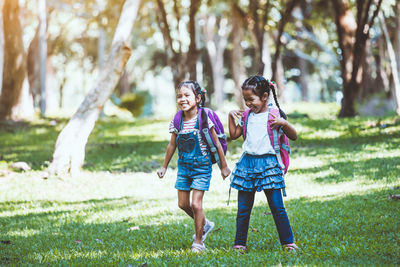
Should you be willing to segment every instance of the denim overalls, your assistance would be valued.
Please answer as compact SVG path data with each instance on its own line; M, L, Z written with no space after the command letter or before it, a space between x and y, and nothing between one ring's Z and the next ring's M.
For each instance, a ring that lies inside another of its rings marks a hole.
M208 191L210 184L212 169L212 165L211 158L208 151L207 155L203 155L200 147L199 136L200 132L199 131L198 118L197 120L194 131L187 133L178 133L176 141L178 149L178 153L179 157L178 162L178 170L175 188L179 190L188 191L195 189L203 191ZM183 129L183 117L182 117L180 129Z

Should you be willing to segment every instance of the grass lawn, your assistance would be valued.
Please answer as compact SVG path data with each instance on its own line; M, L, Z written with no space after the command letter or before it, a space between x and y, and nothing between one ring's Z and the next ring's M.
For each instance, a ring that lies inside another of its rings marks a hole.
M158 179L155 172L162 160L169 137L167 131L168 121L140 119L132 122L106 118L99 122L89 139L83 171L79 177L52 177L43 180L40 173L48 164L58 134L67 121L40 120L32 123L0 123L0 265L79 265L159 266L182 265L196 266L200 265L219 266L326 265L400 266L400 201L389 199L389 194L400 194L400 125L396 117L341 119L335 118L336 105L321 105L313 106L313 113L303 117L309 110L306 105L288 106L289 118L299 132L299 139L292 143L291 167L286 179L288 197L284 199L296 242L301 249L295 253L287 253L281 249L276 229L263 193L257 194L251 219L248 240L248 253L241 255L231 249L235 236L236 191L232 189L231 204L227 206L229 182L221 179L218 169L215 165L210 191L205 194L204 205L206 216L215 222L216 226L205 242L209 250L199 255L190 252L193 223L178 207L174 185L176 174L176 154L164 179ZM227 159L232 170L241 153L241 139L229 143ZM31 171L20 173L12 171L8 165L18 161L25 161L32 167Z

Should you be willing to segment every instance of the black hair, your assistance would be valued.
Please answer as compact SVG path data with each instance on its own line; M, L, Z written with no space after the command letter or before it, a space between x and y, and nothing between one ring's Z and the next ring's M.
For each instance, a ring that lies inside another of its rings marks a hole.
M264 78L264 77L259 75L255 75L250 77L245 80L242 86L242 90L251 90L253 93L261 98L263 97L264 93L267 93L269 96L271 91L272 91L275 103L279 110L280 114L282 118L287 119L287 117L280 107L277 97L275 84L269 80Z
M198 103L198 107L204 107L205 101L205 89L202 89L198 83L196 81L192 80L188 80L188 81L181 82L178 86L178 90L185 86L186 87L192 89L192 90L196 97L200 94L201 98L199 105Z

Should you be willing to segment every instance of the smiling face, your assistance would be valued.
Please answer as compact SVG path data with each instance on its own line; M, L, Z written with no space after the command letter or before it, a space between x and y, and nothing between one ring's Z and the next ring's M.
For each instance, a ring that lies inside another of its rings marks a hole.
M253 90L249 89L244 89L243 91L242 89L242 94L245 101L246 106L250 108L252 112L257 113L265 112L267 109L268 93L265 92L262 96L263 97L260 97L253 92Z
M195 108L197 108L197 106L200 101L200 96L196 97L192 89L185 86L182 86L177 92L177 102L180 108L185 112L185 111L189 111Z

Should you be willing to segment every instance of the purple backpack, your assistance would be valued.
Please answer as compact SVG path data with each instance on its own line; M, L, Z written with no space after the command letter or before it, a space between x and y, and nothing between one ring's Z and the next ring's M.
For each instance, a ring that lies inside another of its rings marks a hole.
M274 148L277 159L280 166L284 173L288 173L287 172L289 165L289 160L290 150L289 141L288 137L283 133L280 138L277 129L272 129L270 125L272 121L273 117L270 115L273 114L276 118L280 117L280 113L278 109L269 107L268 112L269 112L268 119L268 133L272 147ZM250 109L247 109L243 114L242 118L243 132L243 138L246 139L246 132L247 122L248 116L250 112Z
M215 142L211 134L210 130L208 126L208 117L213 122L215 131L218 137L220 143L222 147L224 154L226 154L227 148L227 138L224 132L224 128L217 114L212 110L208 108L201 108L198 110L199 118L198 116L199 124L199 129L202 137L206 142L209 151L210 151L212 163L217 163L220 167L220 161L218 153ZM173 121L174 126L179 132L181 129L181 122L183 118L183 111L181 110L175 114Z

